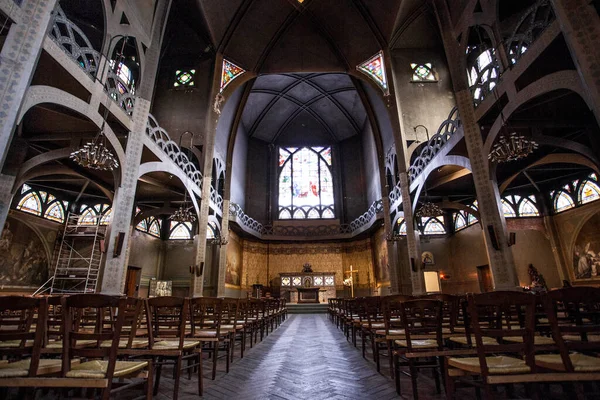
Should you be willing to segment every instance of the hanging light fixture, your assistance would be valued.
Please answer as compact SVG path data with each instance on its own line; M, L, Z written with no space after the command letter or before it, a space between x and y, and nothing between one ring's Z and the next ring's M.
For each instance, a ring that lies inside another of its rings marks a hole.
M96 170L107 171L111 171L119 167L119 164L116 157L106 144L106 137L104 133L104 126L105 122L103 122L101 129L94 139L90 142L86 143L84 146L70 154L70 158L83 167Z
M416 212L415 215L418 217L435 217L439 216L443 214L443 211L438 205L428 201L425 201L421 206Z
M188 206L187 195L187 188L184 187L184 203L168 218L176 222L191 223L196 222L197 218L193 210L193 206L191 205ZM186 131L182 133L179 139L178 147L180 152L182 151L181 147L181 143L182 139L188 132L191 136L190 148L193 144L194 135L191 131Z
M530 155L534 150L538 148L538 144L533 140L526 138L525 136L519 135L515 132L508 134L503 134L493 146L489 155L488 154L488 159L494 163L500 163L514 161L524 158ZM503 126L505 129L504 120L502 116L503 122Z
M90 169L104 171L112 171L120 166L119 165L117 158L112 151L108 148L104 131L108 114L108 102L111 96L107 90L107 103L105 107L102 124L99 132L93 140L87 143L77 150L73 151L70 155L71 159L83 167ZM114 66L118 67L124 56L124 48L128 38L127 36L117 35L110 40L109 44L109 48L115 38L123 37L123 42L120 53L117 53L118 62L114 62ZM110 65L109 57L106 57L104 68Z

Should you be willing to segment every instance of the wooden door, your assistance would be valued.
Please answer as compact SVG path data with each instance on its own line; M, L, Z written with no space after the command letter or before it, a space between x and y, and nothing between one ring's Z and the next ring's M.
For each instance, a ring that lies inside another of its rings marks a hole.
M489 265L485 265L479 266L477 268L480 290L482 293L489 292L493 291L493 282L490 270Z
M141 276L141 268L132 266L129 266L127 270L126 283L125 288L125 292L126 296L131 297L138 297L139 284Z

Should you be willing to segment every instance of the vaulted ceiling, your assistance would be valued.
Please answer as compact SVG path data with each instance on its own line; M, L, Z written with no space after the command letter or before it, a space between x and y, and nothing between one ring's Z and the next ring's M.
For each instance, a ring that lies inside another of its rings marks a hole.
M284 74L262 75L257 78L253 86L243 113L242 122L246 132L250 137L273 143L295 144L298 140L303 143L324 144L335 143L346 139L361 132L366 120L366 112L351 78L347 74L314 73L312 74Z

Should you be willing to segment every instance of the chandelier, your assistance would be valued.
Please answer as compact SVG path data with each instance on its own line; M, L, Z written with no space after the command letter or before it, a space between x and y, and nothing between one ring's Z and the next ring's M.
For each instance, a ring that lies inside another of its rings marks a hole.
M426 202L422 204L422 206L416 211L415 215L418 217L436 217L442 215L443 213L442 209L437 205L433 203L429 202Z
M219 246L223 246L228 244L228 240L225 238L219 235L218 235L211 239L209 239L209 243Z
M488 159L495 163L500 163L514 161L524 158L531 154L534 150L538 148L538 144L534 141L518 135L514 132L507 135L502 135L498 141L494 144L488 157Z
M169 218L170 219L177 222L183 222L183 223L187 222L192 223L196 221L196 215L192 212L191 207L187 207L187 202L185 202L184 205L180 206L179 209L174 212Z
M83 167L96 170L107 171L111 171L119 167L117 159L111 150L106 146L106 138L103 131L104 129L104 122L99 133L92 141L85 144L84 146L70 154L70 158Z

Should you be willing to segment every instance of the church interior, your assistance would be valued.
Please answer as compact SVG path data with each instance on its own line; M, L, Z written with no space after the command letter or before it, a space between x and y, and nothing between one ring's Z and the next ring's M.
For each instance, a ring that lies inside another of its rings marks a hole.
M61 389L108 398L132 398L137 384L148 398L419 398L600 398L600 127L600 0L0 0L0 392L15 398L58 398Z

